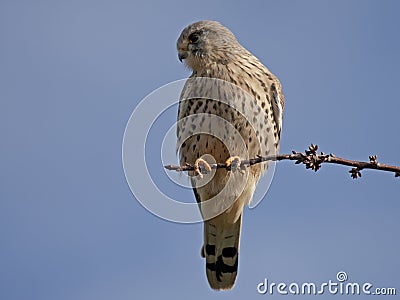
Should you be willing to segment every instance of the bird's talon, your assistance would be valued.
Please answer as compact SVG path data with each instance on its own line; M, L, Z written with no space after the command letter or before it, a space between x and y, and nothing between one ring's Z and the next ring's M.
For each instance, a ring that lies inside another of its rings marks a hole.
M211 167L204 159L200 158L196 160L194 164L194 171L196 175L202 179L203 177L202 171L210 172L212 169Z
M241 166L241 158L238 156L232 156L227 159L226 162L227 167L230 167L230 170L233 172L239 171L242 175L243 174L245 173L244 169Z

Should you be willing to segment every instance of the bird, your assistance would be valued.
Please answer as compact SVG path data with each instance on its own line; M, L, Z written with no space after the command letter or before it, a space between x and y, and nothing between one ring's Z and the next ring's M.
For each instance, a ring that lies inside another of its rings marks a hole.
M204 238L200 253L206 262L206 274L210 287L215 290L229 290L233 288L238 272L238 267L243 209L251 201L257 184L261 176L268 171L268 164L247 166L242 165L242 160L262 155L277 155L279 149L284 103L284 97L280 81L261 61L239 43L234 34L226 27L216 21L203 20L191 24L184 28L177 41L178 58L193 72L183 86L178 107L177 130L177 150L181 165L189 164L194 166L194 170L189 173L190 182L203 219L204 229ZM214 170L210 167L211 163L224 163L229 167Z

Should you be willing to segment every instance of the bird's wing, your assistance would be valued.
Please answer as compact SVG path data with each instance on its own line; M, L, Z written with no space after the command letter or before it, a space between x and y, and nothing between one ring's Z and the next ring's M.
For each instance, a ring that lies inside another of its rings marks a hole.
M279 139L280 137L282 126L282 120L284 105L284 96L282 90L281 85L278 79L275 79L271 86L272 98L272 104L274 119L277 127L278 137Z

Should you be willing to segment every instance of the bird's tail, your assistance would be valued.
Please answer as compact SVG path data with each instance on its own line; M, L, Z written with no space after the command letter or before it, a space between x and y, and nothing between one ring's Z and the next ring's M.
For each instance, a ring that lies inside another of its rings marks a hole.
M238 270L238 261L242 216L241 214L234 223L227 223L224 213L214 218L204 222L204 244L202 250L202 255L206 260L206 274L211 288L218 290L224 290L231 289L235 282Z

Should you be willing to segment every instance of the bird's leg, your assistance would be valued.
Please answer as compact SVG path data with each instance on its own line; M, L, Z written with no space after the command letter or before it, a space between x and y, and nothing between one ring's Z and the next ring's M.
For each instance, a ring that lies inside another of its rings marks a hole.
M212 169L210 165L204 159L200 158L198 158L195 162L193 166L194 166L194 170L196 175L200 177L202 179L203 177L202 170L206 170L207 172L211 172Z
M227 167L230 167L230 170L233 172L239 171L242 175L243 174L245 173L244 169L241 166L241 158L238 156L232 156L228 158L225 163L226 163Z

